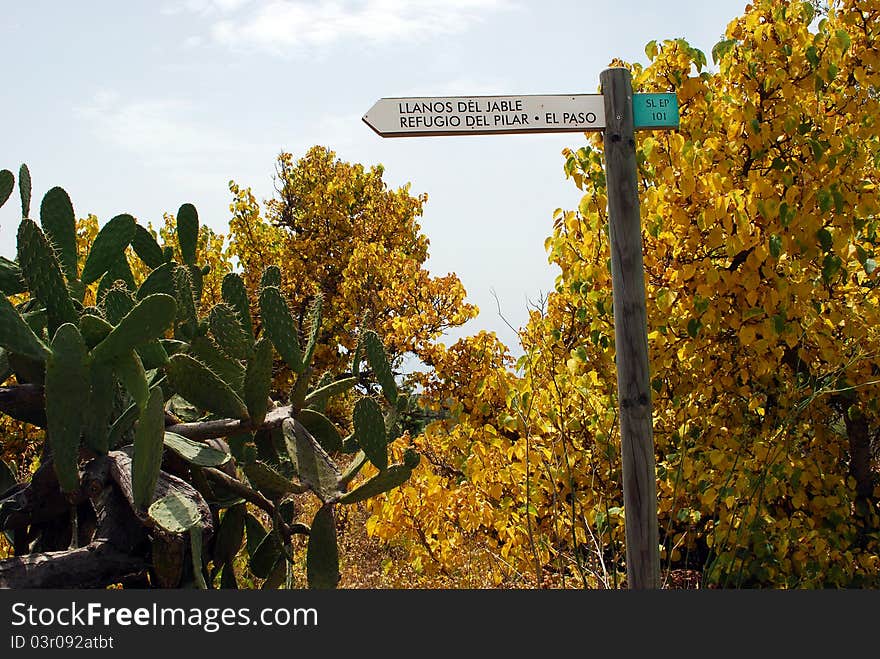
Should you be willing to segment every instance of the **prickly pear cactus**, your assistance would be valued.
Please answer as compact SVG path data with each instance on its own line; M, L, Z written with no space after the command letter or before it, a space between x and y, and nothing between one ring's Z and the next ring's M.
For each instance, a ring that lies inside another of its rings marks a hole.
M396 420L411 402L399 393L382 340L373 331L363 330L349 373L314 373L313 357L320 342L324 299L319 296L296 318L285 299L280 267L268 266L262 274L259 290L248 291L241 275L227 272L222 280L222 301L212 307L201 298L208 267L198 263L199 220L195 206L184 202L177 212L177 245L163 245L130 214L120 213L104 224L88 249L78 244L73 204L62 187L50 188L40 204L39 225L30 218L31 174L23 164L18 171L22 218L17 233L17 260L0 258L0 376L18 381L9 390L25 399L38 387L44 401L42 408L2 407L0 411L45 428L47 446L42 458L58 483L60 526L67 524L73 538L78 513L68 504L103 506L111 489L128 502L129 525L141 526L150 542L138 544L164 553L145 557L155 583L163 586L232 587L257 576L264 588L279 588L303 562L294 555L293 535L309 535L304 568L311 588L334 588L340 580L335 507L377 496L405 482L418 463L418 455L408 448L401 463L389 464L389 445L398 439ZM12 169L0 169L0 206L10 198L16 185ZM18 503L0 498L0 532L18 533L5 509ZM301 522L301 497L314 497L320 502L317 515ZM291 391L272 390L280 369L294 376ZM243 562L234 560L239 551L247 552L249 574L239 574ZM367 480L358 475L368 462L376 473ZM39 546L62 551L46 536ZM212 511L214 527L205 522L208 509ZM39 535L42 526L33 524L30 533Z

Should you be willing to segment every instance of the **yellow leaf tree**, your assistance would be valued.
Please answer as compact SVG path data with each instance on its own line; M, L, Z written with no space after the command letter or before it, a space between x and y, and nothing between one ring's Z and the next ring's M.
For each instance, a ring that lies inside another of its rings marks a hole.
M756 0L732 23L712 53L718 71L708 72L706 56L681 39L648 44L649 66L630 65L635 92L676 92L681 109L681 130L637 134L663 568L665 578L679 569L696 570L705 585L786 587L873 586L880 584L880 529L877 455L880 448L880 304L877 266L880 159L880 2L840 0L820 11L810 2ZM555 289L521 333L525 353L516 375L492 365L487 353L472 356L488 390L507 391L502 398L468 396L455 381L441 381L428 393L438 403L453 397L448 418L431 426L424 439L441 451L414 483L372 505L383 516L414 489L439 481L444 487L376 531L388 540L412 537L413 556L448 571L462 567L442 559L445 544L476 547L488 566L498 566L499 578L588 586L620 586L623 578L623 525L605 181L600 135L594 134L586 146L565 151L565 172L585 194L577 210L558 211L546 248L561 271ZM430 518L434 506L460 506ZM421 520L437 518L427 536ZM450 460L459 473L441 469Z

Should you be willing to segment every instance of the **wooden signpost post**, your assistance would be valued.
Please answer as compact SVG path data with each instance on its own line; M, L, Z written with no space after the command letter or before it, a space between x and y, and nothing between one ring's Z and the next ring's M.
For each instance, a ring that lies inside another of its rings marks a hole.
M675 93L633 94L630 73L626 68L609 68L599 76L603 94L393 98L381 98L362 119L382 137L397 137L603 131L608 201L615 336L621 440L626 541L627 583L630 589L659 589L659 548L650 379L648 352L645 290L634 132L641 129L677 129L679 120L677 100Z

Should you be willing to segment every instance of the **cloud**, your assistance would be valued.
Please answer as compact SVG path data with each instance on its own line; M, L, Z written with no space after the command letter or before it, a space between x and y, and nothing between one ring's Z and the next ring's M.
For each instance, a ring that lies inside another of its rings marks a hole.
M492 15L511 8L511 0L412 0L406 3L395 0L320 0L311 2L299 0L186 0L164 7L163 13L190 12L210 21L208 31L214 42L234 48L253 48L283 55L309 48L324 47L340 42L360 41L374 44L424 42L436 37L464 32L474 24L485 21Z
M89 103L76 108L76 114L87 123L95 135L112 146L135 154L144 165L161 170L172 177L198 178L200 183L215 184L217 180L227 180L229 165L251 154L274 153L275 147L241 139L210 123L191 102L175 99L127 99L113 91L103 91L96 94Z

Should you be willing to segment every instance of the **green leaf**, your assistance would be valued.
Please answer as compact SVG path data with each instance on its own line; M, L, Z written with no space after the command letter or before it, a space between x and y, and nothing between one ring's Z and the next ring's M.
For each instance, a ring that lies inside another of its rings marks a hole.
M818 69L819 61L819 57L816 47L811 45L805 51L805 55L813 70Z
M647 43L645 47L644 51L646 55L649 60L653 61L657 55L658 51L658 46L656 40L652 40Z
M231 459L231 455L221 450L216 449L203 443L197 442L176 433L164 431L164 445L188 463L201 467L219 467L225 464Z
M778 258L782 251L782 241L780 236L774 234L770 236L769 243L769 249L771 254L774 258Z
M176 220L177 222L177 237L183 261L188 265L195 265L197 247L199 224L197 211L193 204L189 203L185 203L179 208Z
M711 52L714 64L718 64L734 46L736 43L736 39L728 39L717 42L714 46Z
M336 528L332 505L324 505L318 510L311 525L307 549L307 576L309 588L314 589L335 589L340 581L338 546L336 536Z
M841 259L835 254L827 254L823 260L822 269L822 277L825 283L829 283L840 270L842 265Z
M824 252L830 251L833 245L833 237L831 233L825 228L821 228L816 232L816 236Z
M165 415L163 394L161 387L153 387L150 391L148 400L141 412L135 432L131 469L133 502L138 509L143 510L151 504L161 468L163 453L163 442ZM152 518L152 505L150 509Z

